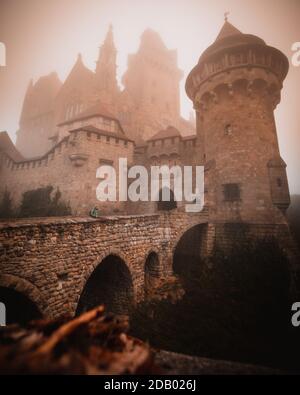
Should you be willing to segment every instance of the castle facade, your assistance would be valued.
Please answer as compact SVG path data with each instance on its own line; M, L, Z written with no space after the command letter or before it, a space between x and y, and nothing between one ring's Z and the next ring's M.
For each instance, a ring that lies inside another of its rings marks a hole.
M205 206L209 213L210 220L215 223L240 222L268 224L286 224L285 212L290 202L286 166L280 155L274 116L274 111L280 100L280 94L288 69L288 60L280 51L267 45L261 38L248 34L243 34L226 20L216 40L202 55L186 80L186 92L193 102L196 113L196 134L192 124L180 117L179 84L182 74L177 65L176 52L168 50L157 33L147 29L142 35L140 47L137 53L129 56L128 69L123 78L124 90L120 90L116 78L116 51L111 27L101 48L95 72L87 70L80 55L69 76L62 85L55 73L43 78L28 87L22 110L16 148L5 133L0 136L1 152L1 191L10 190L17 208L24 192L45 186L49 184L61 191L63 199L69 203L74 215L87 215L93 206L98 205L103 213L157 212L159 205L138 203L129 206L121 201L114 204L96 202L97 179L96 171L100 164L110 164L117 167L119 158L127 157L129 164L158 165L203 165L205 169ZM182 209L180 204L172 208Z

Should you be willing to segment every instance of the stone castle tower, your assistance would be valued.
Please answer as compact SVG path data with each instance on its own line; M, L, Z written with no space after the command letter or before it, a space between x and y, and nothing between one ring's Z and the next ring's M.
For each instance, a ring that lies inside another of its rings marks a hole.
M61 134L60 125L82 116L97 106L109 110L113 117L117 118L121 123L128 136L136 141L146 140L162 129L171 126L178 128L185 135L194 133L194 125L180 116L180 103L179 84L182 74L177 65L177 52L166 47L158 33L148 29L142 34L138 52L128 56L128 68L123 77L124 89L119 88L117 80L117 51L115 46L112 26L110 26L103 43L100 48L95 72L86 67L80 54L64 83L61 83L55 73L40 78L35 84L31 83L25 96L17 141L17 147L26 158L30 158L43 155L57 144L65 134Z
M197 117L197 133L200 161L205 164L206 186L206 202L209 208L211 222L223 223L282 224L287 223L284 214L290 203L290 199L285 164L280 155L274 116L274 110L279 102L282 85L288 71L288 60L280 51L267 45L263 40L255 36L242 33L226 20L215 42L202 54L197 65L188 76L186 83L187 94L193 101Z
M99 56L98 60L96 64L96 89L99 95L99 99L102 99L102 101L112 104L117 97L119 91L116 74L117 76L117 52L116 48L114 44L113 33L112 25L110 25L109 30L106 37L104 42L100 49Z
M136 110L143 117L155 119L160 121L160 125L165 127L169 125L179 127L180 111L180 102L179 83L183 75L177 64L177 51L167 49L158 33L148 28L142 35L139 49L137 53L129 55L128 62L128 69L122 80L126 91L133 100ZM153 129L149 128L140 132L145 140L153 135Z
M56 97L62 85L56 73L52 73L47 76L41 77L34 85L31 80L27 89L23 104L20 120L20 128L17 134L16 148L20 150L25 157L32 157L40 155L42 152L46 152L51 146L49 139L55 126L55 109Z

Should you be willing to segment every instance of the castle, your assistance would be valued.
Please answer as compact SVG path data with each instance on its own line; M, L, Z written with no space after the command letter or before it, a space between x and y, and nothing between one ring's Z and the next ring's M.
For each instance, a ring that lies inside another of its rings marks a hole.
M123 307L142 300L152 282L184 271L190 261L212 256L215 246L228 250L242 243L271 236L276 238L291 259L295 284L299 279L298 257L290 233L285 213L290 203L286 166L280 155L274 113L289 66L286 56L256 36L242 33L226 20L215 42L204 52L186 80L186 93L193 102L196 115L196 134L188 122L181 119L179 111L179 80L181 75L176 65L175 53L166 49L158 35L149 29L144 33L138 53L129 57L129 66L124 78L124 90L120 91L116 82L116 55L111 28L101 50L95 74L85 68L80 56L63 86L54 74L42 78L34 85L29 86L24 102L16 148L5 132L0 134L0 201L6 190L10 193L15 207L19 206L24 192L50 185L60 190L62 199L70 205L73 216L61 218L30 219L0 223L0 287L23 294L35 303L41 313L52 316L75 312L95 301L99 303L110 299ZM109 164L117 168L119 158L127 158L128 165L200 165L204 167L205 183L205 207L200 213L187 213L183 208L184 202L98 202L96 198L97 179L96 171L100 164ZM99 206L102 217L97 219L88 217L91 207Z
M123 77L124 91L118 87L116 76L116 50L111 26L101 48L95 72L87 70L80 56L63 85L55 74L40 78L36 83L29 86L24 100L16 146L12 144L5 132L0 136L1 152L1 192L9 190L17 208L24 192L49 185L60 190L64 200L70 204L73 215L87 215L92 207L99 205L103 214L156 212L160 205L137 203L130 206L121 202L99 204L96 199L96 170L102 163L117 166L118 157L127 158L129 164L158 165L205 165L205 206L209 212L210 220L216 222L286 223L285 212L290 202L285 163L280 156L273 110L280 101L280 92L288 70L288 60L280 51L267 45L263 40L255 36L242 33L226 20L216 40L201 56L198 64L191 72L186 81L186 92L193 102L196 113L196 135L193 130L193 124L180 117L179 92L179 83L182 73L177 67L176 52L168 50L157 33L148 29L143 33L138 53L129 56L128 69Z
M31 82L25 96L20 122L20 129L17 134L16 148L27 158L43 155L66 136L73 126L75 120L81 120L91 115L99 114L119 121L128 138L138 142L147 140L160 130L170 125L174 126L186 134L194 134L193 125L180 117L179 84L183 74L177 67L177 51L168 50L157 33L149 29L142 34L138 53L128 56L128 69L122 79L124 90L119 88L116 76L117 66L117 53L114 43L112 25L109 30L100 51L95 72L86 68L80 55L63 85L55 72L40 78L35 84Z

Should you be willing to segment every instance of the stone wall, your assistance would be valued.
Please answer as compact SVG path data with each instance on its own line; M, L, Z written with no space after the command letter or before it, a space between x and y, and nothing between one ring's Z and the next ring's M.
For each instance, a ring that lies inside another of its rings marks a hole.
M144 296L145 266L148 255L152 252L157 253L159 261L159 278L169 277L172 273L173 254L176 245L185 231L194 225L207 222L207 216L203 213L190 215L178 212L174 212L170 214L156 215L113 217L106 217L96 220L88 218L69 218L30 220L21 220L10 223L0 223L0 286L11 287L24 294L37 304L43 314L52 316L56 316L64 313L75 313L80 296L89 277L104 258L112 254L117 255L126 263L131 274L134 293L134 301L138 303Z
M50 151L41 158L16 163L6 155L2 153L0 175L1 179L0 190L0 196L6 189L10 192L15 209L19 207L24 192L50 185L59 189L62 194L61 198L65 203L69 203L72 211L72 215L85 215L89 213L90 209L96 205L100 207L102 213L113 212L122 208L122 202L110 203L100 203L96 198L96 188L100 181L96 179L96 171L102 161L108 161L117 169L119 157L127 158L130 164L133 156L133 143L124 138L111 137L81 130L83 131L72 132Z

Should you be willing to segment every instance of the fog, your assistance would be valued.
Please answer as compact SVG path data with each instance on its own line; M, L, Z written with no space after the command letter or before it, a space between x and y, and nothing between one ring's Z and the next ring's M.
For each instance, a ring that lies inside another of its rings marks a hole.
M6 67L0 67L0 130L6 130L14 141L23 99L27 85L32 77L35 81L42 75L57 71L61 80L65 79L76 60L78 52L82 53L85 64L94 71L99 47L102 43L110 23L114 26L115 43L118 50L118 78L121 86L121 78L127 67L127 54L136 52L142 32L149 27L158 31L169 49L178 49L178 62L185 75L181 83L181 113L187 118L193 107L184 90L184 85L187 74L195 65L200 55L215 39L224 21L224 12L230 11L229 21L243 32L258 35L270 45L277 47L291 59L293 53L291 49L293 43L300 40L300 0L294 0L152 0L0 0L0 41L5 44L7 52ZM290 71L284 85L281 103L276 111L277 126L281 153L288 166L290 189L292 193L300 193L300 178L298 174L300 167L300 113L299 108L300 88L300 67L291 66Z

